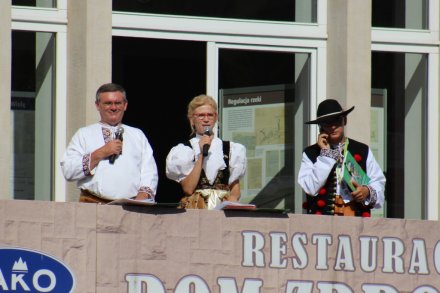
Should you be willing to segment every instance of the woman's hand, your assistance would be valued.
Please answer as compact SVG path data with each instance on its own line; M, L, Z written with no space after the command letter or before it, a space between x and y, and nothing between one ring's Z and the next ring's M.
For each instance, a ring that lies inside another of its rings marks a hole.
M200 138L199 142L200 152L202 155L203 153L203 148L205 145L209 145L209 147L213 139L213 135L210 136L206 135L202 135Z

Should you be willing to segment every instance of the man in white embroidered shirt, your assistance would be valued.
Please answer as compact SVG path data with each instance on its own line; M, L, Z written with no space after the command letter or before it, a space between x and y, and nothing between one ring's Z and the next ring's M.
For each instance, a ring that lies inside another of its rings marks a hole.
M140 200L149 198L153 200L156 193L158 181L157 165L153 156L153 151L147 139L142 130L121 123L128 104L124 88L117 84L110 83L102 85L97 91L95 105L102 119L98 122L79 129L74 135L67 148L60 164L64 177L69 181L77 181L77 186L81 190L79 202L107 203L111 201L123 198L131 198Z

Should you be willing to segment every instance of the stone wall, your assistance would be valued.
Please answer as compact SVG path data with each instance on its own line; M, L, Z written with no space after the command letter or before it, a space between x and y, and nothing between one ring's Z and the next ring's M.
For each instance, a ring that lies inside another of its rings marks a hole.
M75 292L85 293L92 292L118 293L123 292L146 292L146 286L155 292L186 292L191 283L201 292L234 292L232 285L240 292L293 292L289 289L305 286L302 291L312 288L310 292L325 291L329 283L340 292L374 292L371 286L386 286L387 292L412 292L417 288L440 288L440 223L436 221L349 218L246 211L180 210L166 207L111 206L77 203L63 203L36 201L20 201L6 200L0 202L0 248L11 247L40 251L61 261L72 271L75 281ZM0 258L0 267L5 282L9 283L8 268L3 267Z

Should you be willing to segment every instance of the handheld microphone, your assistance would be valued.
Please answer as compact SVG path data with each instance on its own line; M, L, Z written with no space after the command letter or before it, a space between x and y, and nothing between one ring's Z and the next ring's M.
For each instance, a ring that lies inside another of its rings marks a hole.
M210 147L210 145L209 144L205 144L204 146L203 144L203 148L202 153L204 157L208 156L208 151ZM209 126L205 126L204 129L204 134L202 135L206 135L210 136L212 133L212 131L210 127Z
M120 126L119 126L116 131L115 134L115 139L117 139L123 141L123 136L124 128ZM114 162L117 156L118 155L114 154L110 156L109 160L110 164L114 164Z

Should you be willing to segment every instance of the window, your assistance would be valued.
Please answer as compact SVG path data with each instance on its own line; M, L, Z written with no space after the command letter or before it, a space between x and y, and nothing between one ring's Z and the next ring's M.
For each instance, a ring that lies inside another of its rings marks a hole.
M119 11L136 12L158 14L165 14L223 18L246 19L274 21L299 22L309 22L316 23L317 0L279 0L275 1L269 0L248 1L238 0L209 1L199 0L186 1L182 0L133 0L129 1L125 0L115 0L113 3L113 11Z
M49 8L55 8L56 6L56 1L58 0L12 0L12 5L19 6L42 7Z
M372 52L372 85L376 92L379 90L386 94L386 112L385 116L387 128L386 145L386 167L385 171L387 179L386 196L387 217L398 218L425 219L426 215L426 162L427 158L426 149L427 134L426 113L427 101L427 54L387 52Z
M406 29L428 29L428 13L429 9L428 0L372 0L372 26L375 27L399 28Z
M14 136L13 149L13 168L11 182L12 182L14 199L29 199L50 200L53 194L52 189L54 173L53 168L53 121L54 117L53 112L54 100L53 102L55 71L55 34L51 33L20 31L13 31L12 36L12 87L11 100L12 122Z
M221 111L220 124L221 139L242 143L246 147L248 164L246 176L240 183L242 197L240 201L253 203L260 207L291 209L301 213L302 193L297 187L296 182L295 167L299 165L304 135L303 112L310 98L310 80L311 76L310 59L310 54L305 53L257 50L257 48L242 49L220 48L219 53L219 107Z

